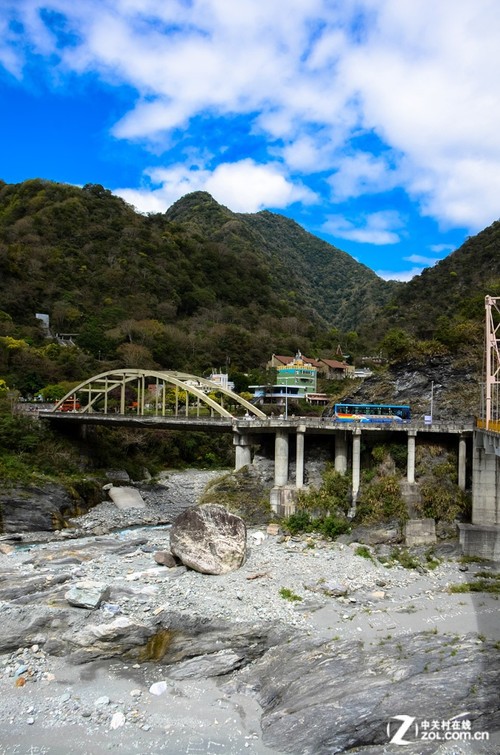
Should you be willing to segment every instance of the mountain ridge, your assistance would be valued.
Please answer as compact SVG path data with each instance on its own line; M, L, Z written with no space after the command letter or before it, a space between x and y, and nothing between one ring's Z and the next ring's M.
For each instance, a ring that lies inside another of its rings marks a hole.
M31 347L32 353L0 341L0 377L29 391L56 379L77 379L91 369L105 365L151 367L205 372L217 365L231 365L231 371L249 372L263 365L272 353L292 354L299 350L312 356L334 357L339 342L354 357L383 350L390 360L434 358L454 352L476 361L481 344L485 293L500 294L500 223L493 224L436 265L407 283L385 281L349 255L306 231L294 221L266 210L253 214L234 213L205 192L194 192L179 199L166 212L143 215L99 184L88 184L82 188L36 179L16 184L0 184L0 339L17 339ZM34 319L37 312L49 314L54 332L74 332L82 352L99 361L98 366L79 354L70 365L67 351L52 357L39 323Z

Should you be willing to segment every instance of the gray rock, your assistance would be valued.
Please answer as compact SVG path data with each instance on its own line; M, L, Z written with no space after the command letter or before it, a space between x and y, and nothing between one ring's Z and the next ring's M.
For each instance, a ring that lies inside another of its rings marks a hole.
M38 597L44 596L48 597L57 587L70 579L71 575L67 573L53 574L48 574L32 577L25 574L14 574L8 573L1 576L0 581L0 600L8 600L14 603L22 604L31 602Z
M205 678L224 675L229 673L241 667L244 661L244 653L237 653L228 648L211 654L207 654L198 656L177 664L167 669L167 676L172 679L179 680L190 678Z
M324 594L331 597L339 597L347 595L349 589L343 584L331 581L328 581L320 585L320 591Z
M65 594L65 598L69 604L78 607L90 609L95 609L99 607L101 603L109 598L110 592L109 586L104 583L91 581L83 581L73 585Z
M108 470L106 473L106 477L112 482L129 482L130 480L129 474L124 470Z
M243 563L246 553L246 527L244 521L221 506L213 504L207 504L185 510L173 523L170 535L171 552L187 566L202 573L218 575L238 569Z
M181 563L180 559L176 558L171 552L165 551L158 551L154 553L154 559L157 564L163 565L169 568L177 567Z
M494 731L498 728L498 682L500 659L492 643L482 646L488 657L487 666L473 636L469 636L451 650L443 638L424 633L406 637L402 654L392 644L364 646L357 642L330 643L300 638L274 648L253 664L241 670L236 678L225 686L226 690L257 690L257 698L263 709L262 726L264 742L268 747L298 755L329 755L340 752L360 751L371 745L374 753L387 752L387 724L395 714L408 714L419 720L430 719L448 720L468 710L477 730ZM406 752L417 755L436 752L436 742L427 749L424 742L420 741L406 748ZM478 698L477 679L481 677L481 694Z
M355 528L346 538L345 542L357 542L373 546L380 544L395 544L401 542L402 538L400 530L398 526L391 523L386 526L380 525L372 526L362 525Z
M116 487L112 486L108 491L108 494L113 502L120 510L133 509L144 509L146 505L140 492L132 487Z
M100 617L96 614L97 621L93 624L87 624L70 630L61 636L66 652L71 652L70 659L76 663L83 663L100 658L120 657L133 649L136 650L144 647L151 636L155 634L155 629L143 623L124 616L118 616L110 622L99 622Z
M5 533L17 533L35 531L52 531L63 526L66 519L72 516L83 507L91 508L81 499L76 500L72 498L62 485L48 484L43 487L23 486L0 492L0 509L2 513L0 525Z

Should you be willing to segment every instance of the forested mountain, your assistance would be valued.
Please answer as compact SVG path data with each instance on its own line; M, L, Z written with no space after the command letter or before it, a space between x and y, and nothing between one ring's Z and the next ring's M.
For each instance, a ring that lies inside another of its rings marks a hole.
M362 290L365 313L388 300L395 288L345 254L310 235L292 221L270 213L240 216L217 204L209 194L198 192L178 201L166 214L142 215L98 184L81 188L32 179L17 185L0 184L0 375L26 392L62 377L72 380L90 372L92 359L114 365L207 371L212 367L231 365L232 370L247 371L264 363L272 352L332 354L342 338L341 328L354 329L362 314L355 307ZM34 313L49 314L52 333L73 333L81 352L47 343Z
M400 324L419 338L438 338L446 341L455 327L466 322L484 322L484 300L486 295L500 296L500 221L496 222L475 236L470 238L458 249L434 266L425 270L406 284L397 294L387 311L390 324Z
M310 356L334 357L338 342L355 357L380 349L392 360L474 352L470 358L477 361L481 346L485 293L500 294L500 223L495 223L437 265L405 284L384 281L344 252L311 235L293 221L268 211L251 214L232 213L203 191L187 195L162 214L142 215L98 184L81 188L35 179L11 186L0 181L0 379L27 394L61 380L77 380L111 366L159 367L206 373L213 367L229 368L236 376L265 364L271 353L293 353L299 349ZM68 348L46 338L35 313L49 314L52 333L74 333L77 346Z
M329 325L344 330L357 330L362 323L368 322L399 288L401 284L384 281L366 266L359 263L346 253L307 232L294 221L266 210L255 214L236 214L218 205L210 195L204 192L196 192L181 199L168 210L165 217L178 222L197 233L204 239L224 246L239 254L257 253L259 264L272 271L272 286L281 299L291 307L318 315Z

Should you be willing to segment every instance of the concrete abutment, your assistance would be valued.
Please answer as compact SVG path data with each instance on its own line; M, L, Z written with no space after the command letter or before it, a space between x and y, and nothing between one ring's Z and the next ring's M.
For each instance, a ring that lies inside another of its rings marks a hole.
M500 561L500 435L485 431L476 430L474 434L472 468L472 524L460 524L460 541L464 555L477 556L488 559Z

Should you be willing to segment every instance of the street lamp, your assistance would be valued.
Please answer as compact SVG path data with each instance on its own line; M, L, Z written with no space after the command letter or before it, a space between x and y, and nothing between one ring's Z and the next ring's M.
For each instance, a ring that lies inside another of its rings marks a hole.
M426 425L431 425L433 421L433 414L434 392L434 383L432 380L431 387L430 408L430 412L428 415L424 415L424 421Z

